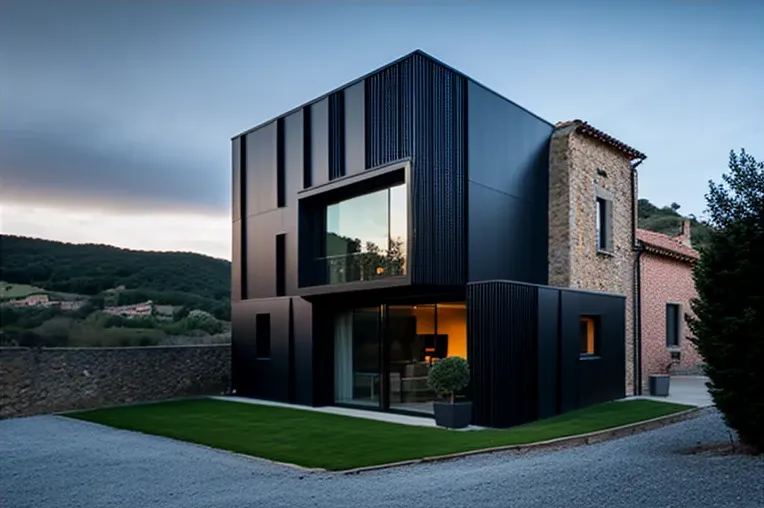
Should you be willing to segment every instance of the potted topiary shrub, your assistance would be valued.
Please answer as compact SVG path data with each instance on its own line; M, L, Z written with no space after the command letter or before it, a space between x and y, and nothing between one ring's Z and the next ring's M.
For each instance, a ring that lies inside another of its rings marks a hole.
M472 403L468 401L455 402L455 392L462 390L469 384L470 374L468 362L461 357L449 357L437 360L428 373L428 385L440 395L448 397L448 401L434 401L434 414L437 425L450 428L464 428L470 424L472 415Z

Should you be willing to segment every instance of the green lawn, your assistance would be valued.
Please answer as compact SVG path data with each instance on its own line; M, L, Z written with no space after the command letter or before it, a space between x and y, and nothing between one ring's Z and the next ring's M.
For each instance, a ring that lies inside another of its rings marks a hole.
M70 417L125 429L174 438L253 456L310 467L339 470L513 444L523 444L596 431L654 418L689 409L688 406L645 400L606 403L506 430L457 431L435 428L409 426L302 410L205 399L190 400L95 410L68 414Z

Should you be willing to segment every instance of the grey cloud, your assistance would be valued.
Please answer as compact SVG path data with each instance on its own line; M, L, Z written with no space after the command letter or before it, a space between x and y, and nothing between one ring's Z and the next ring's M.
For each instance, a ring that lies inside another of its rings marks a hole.
M94 142L88 145L84 138L67 140L58 134L39 132L5 131L0 136L0 168L2 172L1 189L3 202L42 204L70 207L92 207L129 212L164 211L224 214L230 210L230 179L228 167L193 159L194 146L189 146L186 154L180 153L177 158L158 157L141 146L129 151L120 150Z

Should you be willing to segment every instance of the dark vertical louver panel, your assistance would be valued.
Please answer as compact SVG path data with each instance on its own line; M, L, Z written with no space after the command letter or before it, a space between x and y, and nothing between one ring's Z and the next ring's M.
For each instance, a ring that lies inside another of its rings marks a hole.
M344 116L345 122L344 126L345 138L345 174L349 175L361 173L366 169L365 114L365 82L359 82L344 90Z
M309 188L312 184L312 169L311 134L312 130L311 115L311 106L307 106L303 108L303 188Z
M478 425L497 427L508 427L534 421L538 416L538 346L537 342L538 324L538 287L507 282L486 282L467 285L468 338L468 356L472 369L472 393L474 408L473 422Z
M465 224L466 186L466 79L450 70L420 55L416 55L410 61L413 71L416 98L412 181L414 200L412 211L416 232L412 265L414 284L460 285L465 283L466 265Z
M412 257L409 261L413 283L423 285L460 285L466 282L465 210L466 205L466 79L450 70L421 55L415 55L379 72L365 80L365 116L366 168L372 168L411 156L411 187Z
M276 237L275 247L276 253L275 252L276 263L275 269L276 271L276 296L281 297L286 295L286 234L277 234Z
M286 207L286 185L285 162L285 136L284 117L277 119L277 150L276 159L277 157L276 178L277 207Z
M239 268L236 272L238 289L237 294L242 301L248 299L247 278L247 266L248 238L246 231L247 220L246 216L248 191L247 190L248 179L247 176L248 169L247 162L247 149L246 136L242 136L240 140L240 187L239 191L241 214L241 219L237 224L239 231Z
M340 91L329 95L329 102L329 181L345 175L345 130L344 91Z
M314 187L329 182L329 99L325 98L312 104L310 108L311 128L311 183Z
M242 163L241 152L241 138L236 138L232 140L232 217L233 221L240 220L242 215L241 210L241 177L242 173L241 168Z
M243 173L242 168L242 148L243 144L241 138L235 138L232 142L232 171L233 175L232 188L232 215L233 219L232 246L231 287L231 299L238 302L241 298L242 242L242 216L241 209L242 187L242 177Z
M411 69L411 60L409 59L381 71L365 80L365 119L366 169L372 168L411 156L412 148L413 111L412 107L413 97Z

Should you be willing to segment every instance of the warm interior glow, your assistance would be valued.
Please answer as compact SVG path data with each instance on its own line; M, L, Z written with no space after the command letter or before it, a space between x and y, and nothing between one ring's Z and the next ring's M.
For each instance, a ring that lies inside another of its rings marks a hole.
M595 322L593 317L581 317L582 329L585 325L586 343L585 350L582 349L581 354L595 354Z
M467 359L467 338L466 315L466 305L462 303L448 303L446 304L437 304L437 334L444 334L448 336L448 356L456 356ZM431 306L413 306L413 311L417 321L417 334L435 334L435 316Z
M467 359L467 337L466 314L466 305L462 303L454 304L439 304L437 309L438 321L438 333L448 335L448 356L456 356Z

